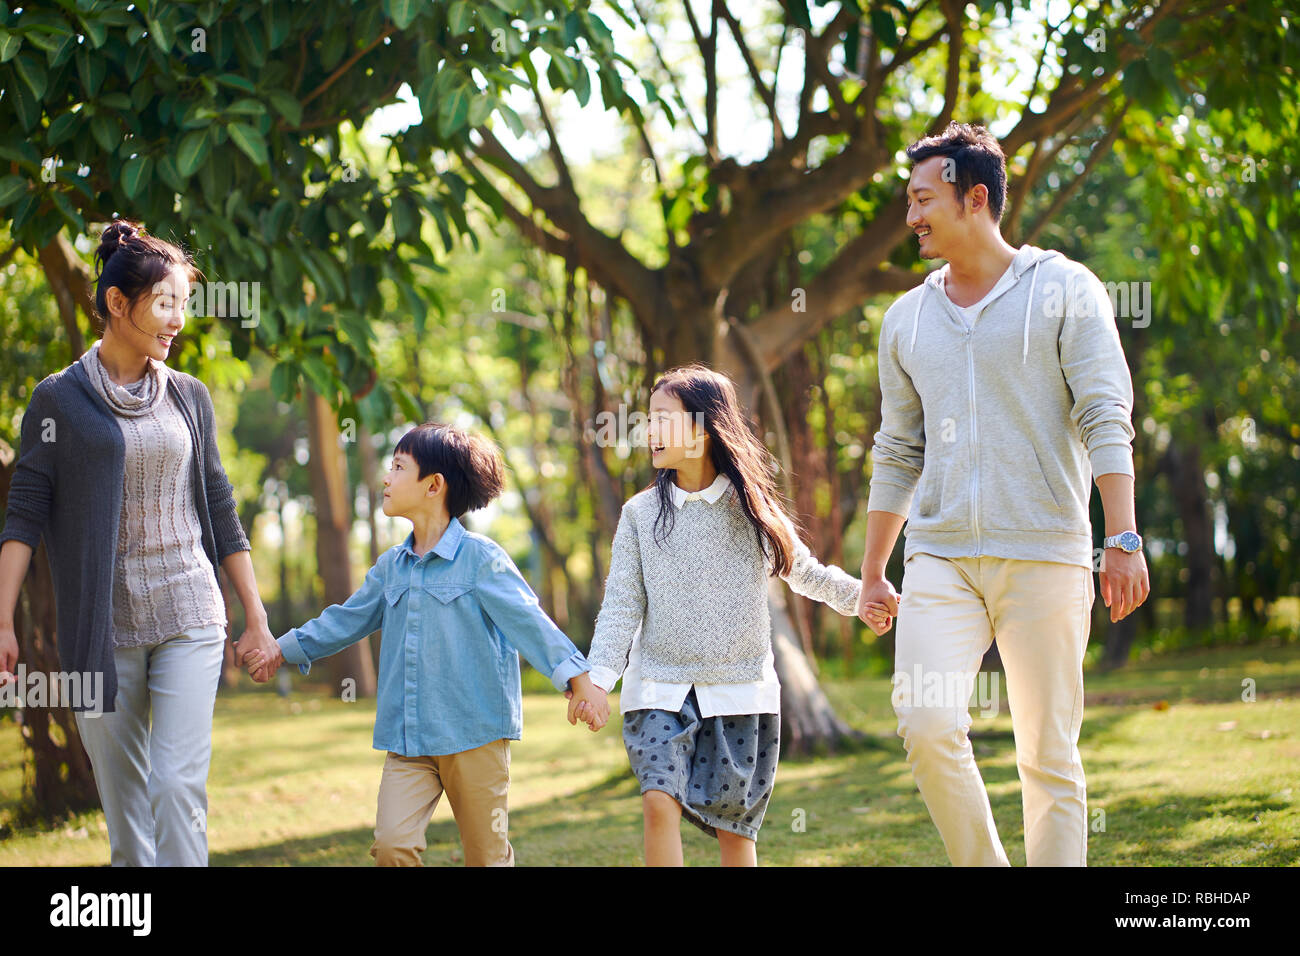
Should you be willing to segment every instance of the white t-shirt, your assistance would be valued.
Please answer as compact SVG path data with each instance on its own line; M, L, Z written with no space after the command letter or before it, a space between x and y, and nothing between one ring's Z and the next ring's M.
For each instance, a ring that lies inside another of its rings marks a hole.
M999 295L1013 280L1014 261L1002 275L991 290L977 303L965 307L959 306L949 298L950 302L966 322L968 326L973 325L982 310L994 297ZM945 294L947 294L947 286L945 277L944 288Z

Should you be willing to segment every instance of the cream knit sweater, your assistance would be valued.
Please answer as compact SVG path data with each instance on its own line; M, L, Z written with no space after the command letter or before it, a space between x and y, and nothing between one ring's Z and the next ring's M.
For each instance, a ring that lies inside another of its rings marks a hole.
M736 488L729 486L719 507L702 501L688 501L676 511L674 528L665 541L654 542L654 525L660 504L654 487L634 495L624 504L612 547L610 570L588 657L590 664L623 673L634 636L641 630L641 673L644 681L734 683L758 681L770 642L770 618L767 602L767 579L772 566L742 508ZM785 519L796 547L793 567L785 579L796 593L824 602L843 615L854 616L862 583L837 566L820 564Z
M151 359L145 378L127 387L114 384L98 357L98 341L81 358L94 389L114 414L125 439L124 486L113 578L113 642L116 647L151 645L196 628L227 623L224 600L202 543L202 528L193 496L194 454L190 434L180 410L167 397L167 366Z

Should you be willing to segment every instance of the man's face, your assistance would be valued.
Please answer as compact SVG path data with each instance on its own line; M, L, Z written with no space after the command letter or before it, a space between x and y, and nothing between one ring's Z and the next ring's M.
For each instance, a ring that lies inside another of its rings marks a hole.
M944 171L951 162L949 157L932 156L917 164L912 171L907 192L909 203L906 223L918 237L920 255L924 258L950 258L949 252L962 244L968 235L972 224L968 211L957 199L953 171L945 181ZM984 187L978 185L971 193Z

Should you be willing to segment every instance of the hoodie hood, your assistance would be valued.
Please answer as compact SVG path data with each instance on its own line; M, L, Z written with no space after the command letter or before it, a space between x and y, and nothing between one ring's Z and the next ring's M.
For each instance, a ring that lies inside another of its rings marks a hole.
M1053 250L1046 250L1026 244L1020 247L1011 263L1012 279L992 301L1000 297L1023 280L1026 273L1030 273L1030 290L1026 302L1022 357L1022 365L1027 361L1030 325L1034 292L1037 280L1038 267L1042 262L1055 258L1064 258L1060 252ZM946 262L942 267L929 273L924 280L915 310L909 351L914 351L921 312L927 295L933 291L945 303L950 304L944 289L944 283L950 267Z

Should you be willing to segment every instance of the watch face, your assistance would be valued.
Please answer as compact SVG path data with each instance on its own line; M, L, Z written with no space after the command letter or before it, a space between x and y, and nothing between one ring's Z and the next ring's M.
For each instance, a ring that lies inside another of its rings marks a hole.
M1119 538L1119 546L1128 552L1133 552L1138 550L1141 546L1141 539L1137 534L1131 531L1124 531Z

